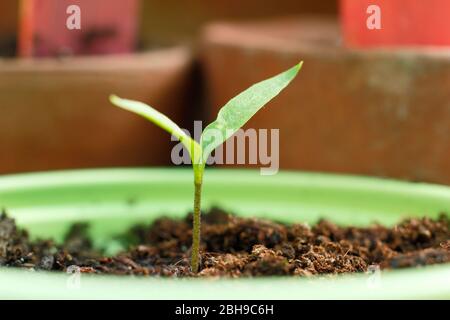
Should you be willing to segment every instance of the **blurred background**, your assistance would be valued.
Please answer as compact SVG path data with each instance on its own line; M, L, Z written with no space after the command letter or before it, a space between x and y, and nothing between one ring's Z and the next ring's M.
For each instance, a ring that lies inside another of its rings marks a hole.
M287 169L360 174L450 184L450 2L446 0L321 0L276 0L260 1L216 0L166 1L148 0L1 0L0 6L0 174L30 171L94 167L171 165L170 151L174 143L166 133L138 117L111 106L107 98L111 93L147 102L190 130L194 120L212 120L221 106L249 85L280 72L304 59L304 66L295 82L247 125L254 128L280 128L280 168ZM78 12L68 9L72 4L80 7L80 30L72 19ZM66 26L69 18L73 27Z

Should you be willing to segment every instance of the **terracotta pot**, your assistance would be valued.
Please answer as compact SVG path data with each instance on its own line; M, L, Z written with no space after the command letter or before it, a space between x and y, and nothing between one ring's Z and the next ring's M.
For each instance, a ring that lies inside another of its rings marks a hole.
M0 24L0 56L14 56L16 49L16 37L18 21L18 0L4 0L0 2L0 11L1 15Z
M2 155L0 159L0 173L37 170L102 166L149 165L168 164L170 159L170 136L144 119L115 107L109 103L108 97L112 92L123 97L145 101L180 122L188 121L184 114L190 93L191 57L190 51L182 47L140 54L120 56L102 56L85 58L49 59L0 60L0 144L2 148Z
M203 34L203 56L204 72L208 86L209 118L214 118L219 108L235 95L252 84L285 70L300 60L304 60L303 68L295 81L251 120L247 127L260 128L280 128L280 164L281 168L342 172L395 177L414 180L450 183L450 56L448 51L420 50L400 51L354 51L343 48L339 45L339 35L336 21L299 18L249 24L216 24L208 27Z
M336 0L265 0L263 6L260 0L248 0L244 1L240 0L192 0L188 1L170 0L163 1L141 1L141 20L140 41L146 47L153 47L157 44L167 44L178 43L181 41L195 41L201 29L207 23L215 22L213 21L260 19L274 16L287 15L293 15L305 13L322 14L332 14L336 15L338 10L338 4Z
M447 0L430 0L426 1L418 0L340 0L341 22L345 44L351 47L397 46L415 46L420 45L443 46L450 46L450 21L449 17L450 9L450 2ZM379 16L379 29L374 27L373 20L374 14ZM367 27L368 18L370 28Z
M20 14L19 55L24 57L37 56L52 56L78 54L129 53L135 50L139 0L97 0L93 1L85 0L43 0L39 1L29 0L22 0Z

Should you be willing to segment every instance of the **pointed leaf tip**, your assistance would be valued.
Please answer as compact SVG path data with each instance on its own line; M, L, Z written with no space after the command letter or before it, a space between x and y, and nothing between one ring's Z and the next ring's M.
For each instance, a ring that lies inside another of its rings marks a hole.
M301 67L302 69L303 61L301 61L295 65L292 69L295 70L295 74L296 74L300 71Z

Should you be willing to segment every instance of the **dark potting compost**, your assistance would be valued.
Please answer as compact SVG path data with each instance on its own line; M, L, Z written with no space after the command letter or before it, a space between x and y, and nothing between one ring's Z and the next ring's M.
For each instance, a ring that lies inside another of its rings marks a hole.
M391 228L376 224L364 228L338 226L326 220L322 220L312 226L305 224L285 224L262 219L238 217L216 208L203 215L202 224L201 260L199 274L191 273L189 261L192 238L192 213L183 219L160 218L149 225L138 225L115 238L126 250L109 257L104 249L94 248L92 239L88 235L89 224L74 224L67 233L63 242L59 244L52 240L31 240L26 230L17 227L14 220L3 211L0 218L0 266L52 271L65 271L70 267L77 266L82 273L183 277L209 277L213 276L248 277L280 275L303 276L363 272L372 268L391 269L413 267L450 262L450 221L448 215L442 213L437 219L423 218L408 218Z

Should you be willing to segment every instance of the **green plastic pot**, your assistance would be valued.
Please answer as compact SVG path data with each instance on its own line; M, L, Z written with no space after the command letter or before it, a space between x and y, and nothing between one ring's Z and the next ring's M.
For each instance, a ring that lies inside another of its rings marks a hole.
M90 299L94 298L205 299L297 299L432 298L450 298L450 264L382 272L374 282L374 275L357 274L334 277L301 278L287 277L273 277L250 279L174 279L145 277L88 275L70 275L62 273L50 273L4 268L0 269L0 298L71 298ZM98 246L112 240L112 236L139 222L148 222L162 215L182 217L191 207L193 188L191 171L180 169L102 169L13 175L0 177L0 206L5 207L21 227L27 228L33 237L54 237L59 240L72 222L87 221L92 225L91 231ZM260 176L257 170L224 170L208 169L205 176L204 189L204 207L218 205L244 216L256 216L288 222L314 222L322 216L340 224L366 225L374 221L391 225L406 217L427 215L434 218L442 211L450 212L450 187L350 176L288 172L282 172L273 176Z

